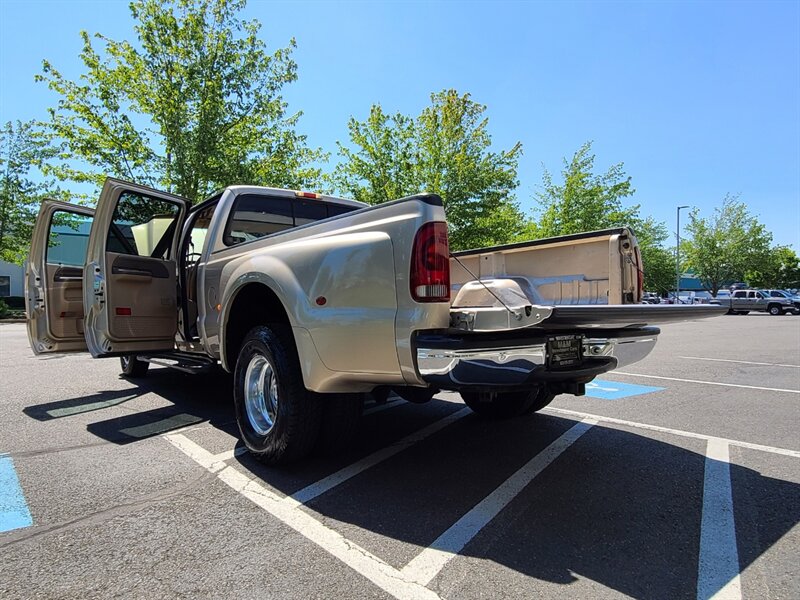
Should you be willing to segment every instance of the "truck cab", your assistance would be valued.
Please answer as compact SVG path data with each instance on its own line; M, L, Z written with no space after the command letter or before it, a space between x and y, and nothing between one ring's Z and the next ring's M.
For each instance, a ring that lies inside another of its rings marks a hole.
M34 231L25 279L29 339L35 354L88 351L95 357L182 352L213 356L213 350L205 344L204 330L218 331L219 309L214 286L205 286L203 265L209 262L213 253L273 233L362 208L363 203L290 190L233 186L192 208L186 198L109 177L102 188L96 209L52 200L43 201Z

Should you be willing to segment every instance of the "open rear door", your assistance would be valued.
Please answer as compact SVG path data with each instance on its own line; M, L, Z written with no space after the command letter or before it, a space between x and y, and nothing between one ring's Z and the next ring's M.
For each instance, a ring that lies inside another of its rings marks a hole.
M177 306L176 260L173 254L174 240L184 221L190 203L186 199L119 180L107 179L98 202L89 240L85 277L84 297L86 340L90 352L95 357L152 352L172 351L175 346L178 313Z
M34 354L86 351L87 347L84 338L83 272L94 209L46 199L42 203L34 229L25 275L25 292L28 338Z

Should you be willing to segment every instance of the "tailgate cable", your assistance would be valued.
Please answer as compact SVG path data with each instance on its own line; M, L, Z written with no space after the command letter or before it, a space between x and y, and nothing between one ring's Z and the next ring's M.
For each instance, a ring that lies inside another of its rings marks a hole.
M453 253L449 253L450 258L452 258L476 281L482 285L506 310L518 321L522 321L522 315L519 313L513 310L507 305L503 301L500 297L491 290L487 285L459 260ZM525 313L529 316L531 311L531 306L525 306Z

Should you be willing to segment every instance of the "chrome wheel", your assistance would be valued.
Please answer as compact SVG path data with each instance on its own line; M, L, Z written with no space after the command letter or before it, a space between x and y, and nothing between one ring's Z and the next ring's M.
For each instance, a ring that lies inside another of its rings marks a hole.
M278 402L277 379L273 368L267 358L257 353L251 359L246 370L244 390L244 403L248 419L254 431L259 435L264 436L273 428L277 414Z
M126 355L121 357L121 363L123 370L127 371L130 367L131 361L131 357Z

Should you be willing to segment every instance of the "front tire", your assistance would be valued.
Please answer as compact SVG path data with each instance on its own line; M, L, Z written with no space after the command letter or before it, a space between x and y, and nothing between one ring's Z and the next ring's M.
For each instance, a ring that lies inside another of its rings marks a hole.
M783 309L778 305L770 305L768 309L769 314L775 316L783 315L784 313Z
M261 462L272 465L290 462L302 458L311 452L319 436L321 419L321 406L318 396L305 388L295 345L290 329L283 327L259 326L252 329L245 338L238 355L234 375L234 401L236 417L242 439L255 458Z
M138 360L136 355L126 355L120 357L121 368L123 376L133 379L145 377L149 369L150 363Z

